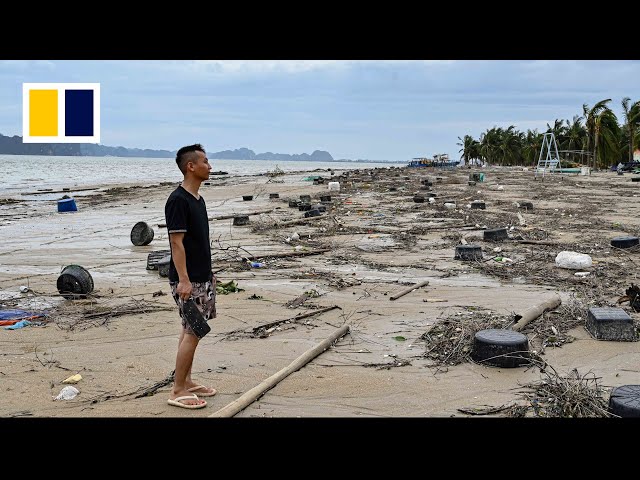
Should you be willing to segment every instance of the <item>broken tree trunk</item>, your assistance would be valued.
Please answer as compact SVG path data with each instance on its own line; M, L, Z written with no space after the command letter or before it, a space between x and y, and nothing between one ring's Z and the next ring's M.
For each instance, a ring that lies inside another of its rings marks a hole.
M263 395L278 383L292 373L298 370L324 351L331 346L331 344L349 332L349 325L344 325L323 341L300 356L289 365L265 380L255 387L248 391L240 397L214 413L209 417L232 417L244 409Z
M545 311L557 308L561 303L561 298L557 293L553 296L542 303L531 307L523 312L522 314L515 314L514 318L515 322L511 327L512 330L519 331L532 321L542 315Z
M395 300L413 291L424 286L428 286L429 282L428 280L419 283L396 294L391 296L389 300Z

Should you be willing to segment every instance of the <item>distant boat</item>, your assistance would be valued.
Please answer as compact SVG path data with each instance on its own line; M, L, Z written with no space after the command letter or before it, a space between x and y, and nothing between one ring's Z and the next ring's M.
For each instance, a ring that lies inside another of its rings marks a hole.
M421 167L453 168L459 164L459 160L450 160L448 154L435 154L433 158L421 157L416 157L411 160L407 166L412 168Z
M214 171L210 172L210 175L228 175L228 172L222 171Z

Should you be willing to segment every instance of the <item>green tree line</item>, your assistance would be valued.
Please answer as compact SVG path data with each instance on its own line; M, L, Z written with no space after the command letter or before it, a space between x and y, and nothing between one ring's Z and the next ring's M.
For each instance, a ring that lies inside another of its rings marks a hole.
M612 165L633 160L633 152L640 144L640 101L633 102L626 96L622 101L623 116L621 124L609 106L611 99L602 100L589 107L585 102L581 116L576 114L571 121L556 119L553 125L547 124L546 132L536 130L519 131L513 125L506 128L494 127L481 134L478 140L469 135L458 137L461 157L467 164L479 161L500 165L536 166L539 158L544 133L554 133L560 155L561 161L571 161L595 168L607 168Z

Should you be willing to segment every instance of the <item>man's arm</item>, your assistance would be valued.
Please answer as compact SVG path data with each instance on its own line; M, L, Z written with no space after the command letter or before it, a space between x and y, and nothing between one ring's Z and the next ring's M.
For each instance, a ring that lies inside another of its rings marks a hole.
M179 280L177 287L177 293L183 300L187 300L191 295L192 289L192 285L187 272L186 263L186 254L183 243L184 233L180 232L181 233L171 233L169 236L171 246L172 258L175 267L178 274Z

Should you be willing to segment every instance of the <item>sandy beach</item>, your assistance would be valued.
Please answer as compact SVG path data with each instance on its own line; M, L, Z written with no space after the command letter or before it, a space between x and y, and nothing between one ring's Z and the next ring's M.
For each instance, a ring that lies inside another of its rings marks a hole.
M522 385L542 378L536 367L496 368L469 361L445 366L428 355L424 333L439 322L481 316L509 317L558 292L566 306L576 297L586 306L618 306L636 321L640 318L628 303L616 303L632 283L638 284L639 250L611 248L611 237L640 234L639 184L612 172L596 172L591 175L546 175L543 182L521 168L493 168L478 170L374 169L332 176L327 172L300 172L277 176L216 177L201 187L210 218L213 261L219 283L234 280L243 291L217 296L218 317L210 323L213 331L200 342L193 367L193 379L219 390L203 410L185 410L168 405L169 376L174 367L180 322L167 279L146 268L149 252L170 249L164 221L164 203L177 183L122 185L75 196L78 212L57 214L54 204L35 206L30 202L0 200L0 307L48 312L47 322L16 330L0 329L0 417L208 417L287 365L342 326L349 325L349 334L238 413L239 417L466 417L460 410L516 403ZM640 342L596 341L579 321L565 332L550 313L544 317L558 332L536 327L536 321L523 331L542 358L558 372L593 373L606 389L640 382ZM64 300L55 286L63 266L77 263L90 271L96 287L88 300ZM284 223L304 218L304 212L289 207L288 200L309 194L317 204L321 195L332 195L325 214L297 225ZM594 261L587 277L554 266L555 255L564 249L589 254ZM154 228L154 239L148 246L133 246L129 232L141 220ZM483 261L465 262L454 259L455 247L462 242L482 246ZM80 373L76 399L55 401L65 378ZM334 305L340 307L252 334L261 326ZM510 239L499 242L484 241L482 230L507 227ZM326 183L314 185L304 177L321 174L327 181L340 180L341 191L330 192ZM247 226L233 226L233 218L212 218L259 212ZM425 279L429 284L391 302L389 297ZM433 202L415 203L413 195L436 192ZM469 173L484 172L486 181L468 185ZM251 255L265 265L255 269L243 260ZM472 200L485 200L485 210L469 209ZM534 209L520 209L516 202L531 201ZM325 249L316 255L283 256ZM429 191L421 188L426 178L434 183ZM253 201L243 201L242 195L254 195Z

